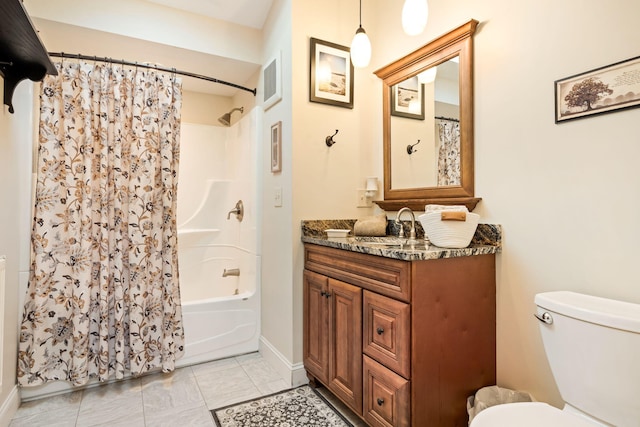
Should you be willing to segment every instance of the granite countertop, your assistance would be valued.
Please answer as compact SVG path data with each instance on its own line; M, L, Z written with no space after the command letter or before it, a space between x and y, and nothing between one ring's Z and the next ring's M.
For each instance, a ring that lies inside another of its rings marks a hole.
M492 224L479 224L471 243L467 248L457 249L450 249L434 246L424 239L424 233L420 224L416 222L417 241L412 244L406 239L398 239L397 234L397 227L393 221L388 221L387 236L377 237L353 236L353 226L356 220L308 220L302 221L302 242L378 256L409 261L435 259L501 253L501 226ZM350 229L351 233L346 238L327 238L325 229Z

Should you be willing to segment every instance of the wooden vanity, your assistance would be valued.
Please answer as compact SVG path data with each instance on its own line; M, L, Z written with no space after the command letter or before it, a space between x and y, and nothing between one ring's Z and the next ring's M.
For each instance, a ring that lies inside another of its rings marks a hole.
M496 338L495 253L414 260L396 259L305 242L304 299L304 365L312 386L324 385L371 426L395 426L434 427L467 426L466 399L481 387L496 384Z

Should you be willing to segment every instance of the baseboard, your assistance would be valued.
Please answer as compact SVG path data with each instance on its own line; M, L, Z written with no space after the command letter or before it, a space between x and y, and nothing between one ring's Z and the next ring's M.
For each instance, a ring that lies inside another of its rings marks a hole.
M8 426L18 409L20 405L20 397L18 387L14 386L4 402L3 401L0 410L0 426Z
M308 379L302 363L291 364L284 355L283 355L265 338L261 335L259 345L259 351L262 356L279 374L289 385L291 387L296 387L308 383Z

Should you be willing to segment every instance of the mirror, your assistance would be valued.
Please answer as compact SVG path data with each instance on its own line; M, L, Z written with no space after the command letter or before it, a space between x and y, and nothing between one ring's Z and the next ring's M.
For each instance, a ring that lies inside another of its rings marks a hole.
M406 206L421 212L426 204L465 204L471 211L481 199L474 197L473 116L473 74L472 36L479 22L472 20L374 73L383 81L384 200L375 202L386 210L396 210Z

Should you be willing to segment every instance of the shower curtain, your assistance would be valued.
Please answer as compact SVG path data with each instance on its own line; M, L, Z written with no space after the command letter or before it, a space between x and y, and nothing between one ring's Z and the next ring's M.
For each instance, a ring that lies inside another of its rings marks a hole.
M438 119L439 150L438 157L438 172L437 185L441 186L460 185L460 129L459 122L452 120Z
M178 281L176 211L181 101L181 81L174 76L151 70L128 69L112 64L64 61L56 64L59 76L47 76L42 84L36 191L31 243L31 270L20 333L18 379L20 385L36 385L55 380L65 380L77 385L85 384L92 377L103 380L141 374L155 368L170 372L183 352L184 338Z

